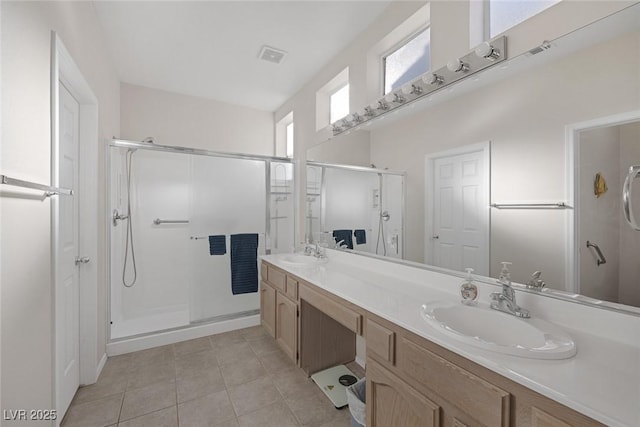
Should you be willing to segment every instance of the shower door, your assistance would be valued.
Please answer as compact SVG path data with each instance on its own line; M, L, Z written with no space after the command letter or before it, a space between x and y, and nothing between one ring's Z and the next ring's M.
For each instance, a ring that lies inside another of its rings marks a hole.
M232 294L230 240L232 234L258 234L258 255L265 253L266 185L266 162L261 160L202 156L192 156L190 215L188 247L188 266L190 289L190 322L207 321L233 314L255 311L259 309L259 293ZM208 236L224 236L226 253L219 255L210 255Z
M202 323L240 318L256 314L259 310L258 275L258 256L266 253L291 251L294 239L293 167L290 161L268 157L235 155L114 140L109 146L109 211L110 339L114 340ZM222 250L210 251L209 236L222 246ZM244 276L244 282L237 280L232 285L232 269ZM232 237L236 243L236 256L232 262Z

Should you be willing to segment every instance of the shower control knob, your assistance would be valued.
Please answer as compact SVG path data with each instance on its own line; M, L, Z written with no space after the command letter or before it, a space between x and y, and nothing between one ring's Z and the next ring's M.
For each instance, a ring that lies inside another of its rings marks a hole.
M436 240L434 239L439 239L439 235L434 235L433 234L432 239Z
M79 256L75 258L75 265L85 264L90 262L90 258L88 257L79 257Z

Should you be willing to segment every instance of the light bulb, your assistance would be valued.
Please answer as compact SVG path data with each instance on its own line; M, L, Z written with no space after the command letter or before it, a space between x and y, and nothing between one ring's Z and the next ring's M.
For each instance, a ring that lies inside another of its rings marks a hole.
M457 58L453 60L452 60L447 63L447 67L449 71L454 72L458 72L462 71L465 72L469 70L469 66L463 62L458 58Z
M444 81L443 77L438 75L434 73L422 76L422 81L426 84L431 85L438 84L442 84Z
M476 47L475 54L479 57L488 59L492 61L500 57L500 51L494 48L490 43L485 41Z

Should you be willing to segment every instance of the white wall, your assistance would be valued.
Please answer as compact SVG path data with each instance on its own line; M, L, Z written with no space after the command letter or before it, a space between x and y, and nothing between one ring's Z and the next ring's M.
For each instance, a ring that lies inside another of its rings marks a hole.
M3 2L1 3L2 35L2 142L0 168L3 174L44 183L50 182L50 62L51 30L55 30L75 60L99 101L99 143L100 163L90 166L98 168L102 191L104 191L104 138L119 134L119 82L109 57L92 4L88 2ZM1 345L2 409L54 409L52 389L52 306L50 202L1 197L0 202L2 216L0 224L1 242ZM99 231L99 247L98 272L100 278L98 298L98 358L105 353L106 268L104 247L105 229ZM98 224L105 224L104 197L100 196ZM22 427L36 423L18 422ZM14 425L8 421L2 425Z
M266 155L275 155L275 125L273 113L234 105L214 100L184 95L123 83L121 87L121 129L120 138L132 140L140 140L150 136L154 137L157 144L187 147L226 152Z

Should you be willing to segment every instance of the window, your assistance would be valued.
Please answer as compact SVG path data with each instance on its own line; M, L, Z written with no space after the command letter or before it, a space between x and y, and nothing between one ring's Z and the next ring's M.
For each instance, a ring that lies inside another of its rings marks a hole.
M274 152L276 156L293 158L294 148L294 136L293 111L291 111L276 123L275 130L275 148Z
M485 11L486 27L488 27L488 33L486 39L490 39L499 34L552 6L561 0L540 0L534 1L512 0L485 0Z
M316 92L316 131L320 131L336 121L339 120L349 114L349 106L350 102L349 95L349 68L347 67L331 79Z
M342 87L330 95L330 123L333 123L349 114L349 84L347 84Z
M285 135L286 143L286 155L289 159L293 157L294 147L294 133L293 135L294 126L293 122L292 122L287 125L286 126L286 137Z
M430 29L426 28L414 36L392 52L383 57L383 65L384 95L400 87L406 83L416 78L430 69Z

